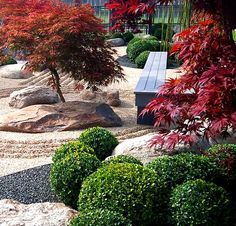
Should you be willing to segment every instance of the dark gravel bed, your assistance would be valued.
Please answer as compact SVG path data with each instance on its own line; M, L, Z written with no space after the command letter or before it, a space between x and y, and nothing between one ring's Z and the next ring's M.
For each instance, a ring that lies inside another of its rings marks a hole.
M49 176L50 172L51 164L46 164L48 165L44 165L32 168L12 174L6 176L0 177L0 199L13 199L26 204L44 202L58 202L58 200L51 190L49 180Z

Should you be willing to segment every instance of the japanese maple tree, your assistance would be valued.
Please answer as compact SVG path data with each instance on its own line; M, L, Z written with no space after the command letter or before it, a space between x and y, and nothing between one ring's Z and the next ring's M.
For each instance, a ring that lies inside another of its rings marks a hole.
M179 58L183 61L184 74L179 78L167 80L165 84L160 89L158 96L148 104L142 114L153 112L155 119L155 126L160 132L151 140L151 145L156 145L158 144L167 148L174 148L176 144L181 143L191 145L200 139L205 138L208 140L220 136L227 136L231 132L235 133L236 127L236 46L232 39L232 30L236 24L232 22L235 21L235 16L224 15L222 9L216 7L219 1L215 0L207 1L195 0L195 9L198 14L201 12L205 19L176 35L176 41L173 46L171 52L177 54ZM213 3L215 12L208 6ZM231 1L227 1L232 5L236 4Z
M75 80L82 81L90 88L95 89L101 85L105 85L123 79L123 75L122 70L118 63L111 55L115 52L110 47L106 45L104 38L104 32L101 20L95 17L91 6L87 5L82 5L78 6L72 5L68 5L56 0L0 0L0 16L3 20L3 24L0 28L1 43L0 44L0 51L9 50L18 50L25 54L25 56L29 63L29 70L36 70L42 66L47 68L51 71L53 83L62 101L65 101L60 88L60 79L58 70L70 74Z
M123 33L125 26L126 26L131 29L135 32L139 30L137 30L137 25L140 23L151 23L151 21L144 20L142 17L145 13L146 14L152 15L154 13L155 9L155 3L151 4L149 0L109 0L107 4L105 4L106 8L107 8L112 11L111 12L111 20L112 20L114 25L113 25L112 29L115 30L119 30Z

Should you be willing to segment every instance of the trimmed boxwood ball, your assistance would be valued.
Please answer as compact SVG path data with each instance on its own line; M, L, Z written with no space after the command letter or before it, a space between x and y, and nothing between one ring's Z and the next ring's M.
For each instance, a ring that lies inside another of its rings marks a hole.
M79 141L87 145L93 149L98 159L103 160L107 157L111 155L113 150L118 145L118 141L117 139L111 132L104 128L100 127L94 127L92 128L87 129L83 132L82 132L79 138Z
M146 167L155 171L162 181L164 181L168 189L167 194L177 185L192 179L203 179L209 181L213 181L222 177L224 174L223 172L217 164L209 158L205 156L201 155L197 155L190 153L182 153L177 155L171 156L167 156L159 157L150 163L146 165Z
M130 41L134 38L134 36L132 32L128 31L127 30L124 34L123 32L123 37L124 41L128 43Z
M141 53L140 53L138 57L135 59L135 63L137 64L138 68L144 68L146 62L148 58L150 51L145 51Z
M72 141L66 142L66 143L61 145L55 152L53 156L53 162L56 161L58 161L60 159L64 159L68 152L82 152L90 154L95 155L95 153L93 149L87 145L77 140L78 141Z
M101 162L97 158L96 156L88 153L93 150L81 143L77 147L77 149L71 148L59 148L55 153L53 157L53 161L50 174L50 181L52 189L56 194L62 202L63 201L66 205L72 206L70 207L76 208L81 185L84 179L92 173L96 171L98 167L100 167ZM65 145L62 147L68 147L71 143L67 146Z
M129 54L131 48L133 43L138 42L136 41L140 41L143 39L140 37L134 37L134 38L130 40L128 44L126 49L126 53Z
M115 32L111 34L111 37L112 39L117 38L122 38L123 40L123 36L122 33L118 32Z
M77 217L73 218L71 222L70 221L70 226L132 226L130 221L123 216L119 213L112 210L104 209L95 209L89 211L81 212Z
M154 225L159 221L157 221L160 214L158 207L160 208L163 195L162 185L154 171L136 164L120 163L118 164L111 164L101 168L86 179L83 183L79 197L79 211L84 212L94 208L106 208L118 212L131 221L134 226L144 225Z
M218 186L213 183L208 183L200 179L196 180L190 181L178 186L172 191L170 201L170 206L171 220L173 225L182 226L188 226L203 225L212 226L233 225L233 214L231 211L231 202L226 191L221 187Z
M128 155L120 155L116 156L112 156L102 162L102 166L105 166L110 164L123 163L128 163L137 164L142 166L143 165L141 161L132 156Z
M144 51L148 50L151 51L156 51L158 48L159 42L154 40L144 40L146 39L138 41L137 41L132 44L129 49L128 53L128 57L133 61L135 60L138 55Z

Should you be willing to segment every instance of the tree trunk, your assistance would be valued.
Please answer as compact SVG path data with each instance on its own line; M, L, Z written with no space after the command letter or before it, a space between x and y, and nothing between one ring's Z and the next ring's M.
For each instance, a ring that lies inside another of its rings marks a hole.
M56 92L57 92L62 102L65 102L65 99L63 95L60 86L61 88L60 82L60 78L58 73L56 69L54 68L49 68L50 72L51 70L53 81L54 83L56 88Z

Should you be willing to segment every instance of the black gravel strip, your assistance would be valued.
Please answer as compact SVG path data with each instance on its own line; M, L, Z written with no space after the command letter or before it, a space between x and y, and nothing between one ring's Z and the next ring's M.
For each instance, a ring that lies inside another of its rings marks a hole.
M56 197L51 190L49 180L49 176L50 172L51 164L47 164L22 171L12 174L6 176L0 177L0 199L13 199L22 203L28 204L32 203L47 202L56 202L60 201Z

